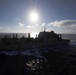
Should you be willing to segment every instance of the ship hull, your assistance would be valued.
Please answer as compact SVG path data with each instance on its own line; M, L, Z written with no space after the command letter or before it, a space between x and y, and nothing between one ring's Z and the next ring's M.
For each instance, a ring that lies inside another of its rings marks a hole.
M49 47L58 46L65 45L69 45L70 40L66 40L56 41L57 40L53 41L50 41L46 40L48 41L36 42L37 41L31 42L20 43L14 44L0 44L0 50L20 50L29 49L40 48Z

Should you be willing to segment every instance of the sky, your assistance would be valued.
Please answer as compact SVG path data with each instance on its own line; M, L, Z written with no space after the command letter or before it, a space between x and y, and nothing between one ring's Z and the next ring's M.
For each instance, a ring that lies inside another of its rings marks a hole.
M46 31L50 31L53 30L57 33L70 33L75 34L76 32L76 0L0 0L0 33L4 33L2 32L9 33L37 33L41 31L43 31L45 25L46 28ZM29 16L29 15L32 10L36 9L36 11L38 14L39 20L37 22L33 23L30 21Z

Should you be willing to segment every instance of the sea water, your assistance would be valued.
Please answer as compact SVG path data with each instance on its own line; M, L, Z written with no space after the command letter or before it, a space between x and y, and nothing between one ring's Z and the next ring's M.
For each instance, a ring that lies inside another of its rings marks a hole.
M28 71L29 71L30 74L29 75L76 75L75 71L76 73L76 35L70 34L71 35L66 34L68 35L63 35L62 38L65 39L70 39L70 42L68 46L64 45L66 46L58 46L47 48L42 48L30 49L22 50L16 51L18 50L6 51L0 51L0 55L3 55L1 54L8 56L6 55L10 56L14 56L18 55L23 56L28 56L28 58L30 57L30 59L28 59L29 60L25 62L27 63L25 63L27 67L24 69ZM25 74L27 75L29 74L25 71ZM34 74L31 74L32 71ZM31 59L31 57L33 58ZM20 65L22 65L21 63ZM33 57L32 56L33 56L35 57Z
M30 49L22 50L16 51L18 50L7 51L9 50L5 51L0 51L0 54L11 55L9 56L16 55L20 55L18 54L25 55L31 55L40 56L43 52L47 52L53 48L51 47L49 48L42 48L36 49L38 48L34 49ZM69 39L70 41L68 48L66 45L65 47L63 46L64 47L60 46L54 48L53 46L54 50L60 50L62 48L62 50L66 50L67 52L67 49L71 51L76 51L76 34L62 34L62 38L65 39ZM20 37L24 35L26 34L18 34L19 38ZM2 35L1 33L0 35ZM4 35L4 34L3 33L3 35Z

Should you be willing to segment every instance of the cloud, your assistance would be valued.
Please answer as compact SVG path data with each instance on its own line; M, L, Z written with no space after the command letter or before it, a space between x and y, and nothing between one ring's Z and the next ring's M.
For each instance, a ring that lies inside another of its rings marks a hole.
M17 24L16 28L20 28L24 26L24 24L20 22L19 24L18 22L18 26Z
M28 26L25 27L29 28L34 28L34 26L28 25Z
M46 23L42 23L41 27L42 26L45 26Z
M23 27L25 25L23 23L19 23L19 27Z
M10 28L8 27L5 29L10 30Z
M2 28L1 26L0 29Z
M39 26L39 24L35 24L35 26Z
M55 21L48 24L48 26L53 25L53 26L62 27L76 27L76 20L62 20L60 21Z
M28 28L35 28L41 26L38 24L33 24L35 25L31 25L25 26Z

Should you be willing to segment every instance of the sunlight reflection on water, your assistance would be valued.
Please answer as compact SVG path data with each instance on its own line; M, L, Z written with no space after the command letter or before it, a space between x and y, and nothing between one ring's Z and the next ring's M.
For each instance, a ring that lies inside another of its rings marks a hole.
M44 58L35 58L31 60L28 60L26 64L28 72L29 71L31 71L40 70L44 68L44 64L46 67L47 59L46 58L42 59Z

